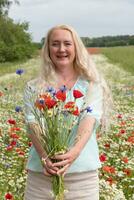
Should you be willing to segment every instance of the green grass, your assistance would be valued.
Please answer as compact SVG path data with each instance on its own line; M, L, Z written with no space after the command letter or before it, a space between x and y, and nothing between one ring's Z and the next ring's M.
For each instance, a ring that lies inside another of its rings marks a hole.
M16 71L16 69L22 68L21 65L27 61L22 61L20 62L10 62L0 63L0 76L4 75L8 73L12 73Z
M117 64L119 64L119 68L120 67L127 71L132 73L133 75L134 73L134 46L129 46L127 47L118 47L102 48L101 50L102 54L103 54L108 58L110 62Z

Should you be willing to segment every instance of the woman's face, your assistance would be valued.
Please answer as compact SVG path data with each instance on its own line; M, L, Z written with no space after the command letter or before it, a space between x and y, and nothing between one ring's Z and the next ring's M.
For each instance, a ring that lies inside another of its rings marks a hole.
M75 47L73 39L71 34L69 30L55 29L51 34L49 40L49 49L50 57L52 61L57 68L62 68L67 66L68 67L73 67L73 63L75 58Z

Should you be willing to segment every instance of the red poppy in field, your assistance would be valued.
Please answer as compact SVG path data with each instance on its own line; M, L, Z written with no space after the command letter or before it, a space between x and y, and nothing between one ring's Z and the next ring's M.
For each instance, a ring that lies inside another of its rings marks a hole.
M13 195L10 193L6 193L5 195L5 199L8 200L13 200Z
M101 162L105 162L107 159L105 154L104 153L100 155L99 158Z
M117 117L118 119L122 119L122 115L120 114L118 114Z
M131 176L132 172L131 169L127 168L123 169L123 171L127 176Z
M120 132L122 134L123 134L127 132L123 129L121 129Z
M11 127L10 129L11 133L13 131L21 131L21 128L17 127Z
M115 168L112 166L104 166L103 165L102 170L106 172L115 174Z
M12 133L11 132L10 137L14 139L19 139L21 137L19 136L15 133Z
M9 119L7 122L12 125L15 125L16 123L17 122L13 119Z
M24 156L25 154L25 152L21 150L21 151L18 152L19 156Z
M31 147L32 146L32 142L28 142L28 146Z
M124 163L128 163L128 157L123 157L122 160Z
M17 142L14 140L13 139L10 143L11 146L16 146Z
M107 148L110 148L110 144L108 143L107 143L103 145Z
M83 96L85 96L78 90L73 90L73 95L75 99L80 98Z
M62 91L60 90L55 94L57 95L55 95L57 99L63 101L63 103L66 99L66 91Z
M108 181L111 186L114 182L115 182L112 177L110 177L106 179L107 183Z
M129 136L127 140L127 142L129 142L133 144L134 144L134 136Z

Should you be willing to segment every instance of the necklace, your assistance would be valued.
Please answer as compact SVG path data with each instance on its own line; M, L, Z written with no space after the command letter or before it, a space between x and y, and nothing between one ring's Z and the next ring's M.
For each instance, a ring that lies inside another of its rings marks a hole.
M64 85L65 85L68 90L72 89L77 82L78 79L78 75L76 75L66 81L64 80L60 80L58 84L59 86L60 87Z

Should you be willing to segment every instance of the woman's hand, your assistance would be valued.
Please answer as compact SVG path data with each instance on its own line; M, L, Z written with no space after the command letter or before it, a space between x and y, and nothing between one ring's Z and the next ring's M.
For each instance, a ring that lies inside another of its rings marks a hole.
M79 155L79 150L76 148L74 147L72 148L67 152L64 154L55 155L52 159L57 160L58 160L58 161L52 164L55 169L55 167L58 168L57 173L57 175L65 175L65 174L67 170L73 162Z
M60 169L54 166L53 165L52 161L48 158L42 158L43 170L44 175L49 176L56 175L58 170Z

